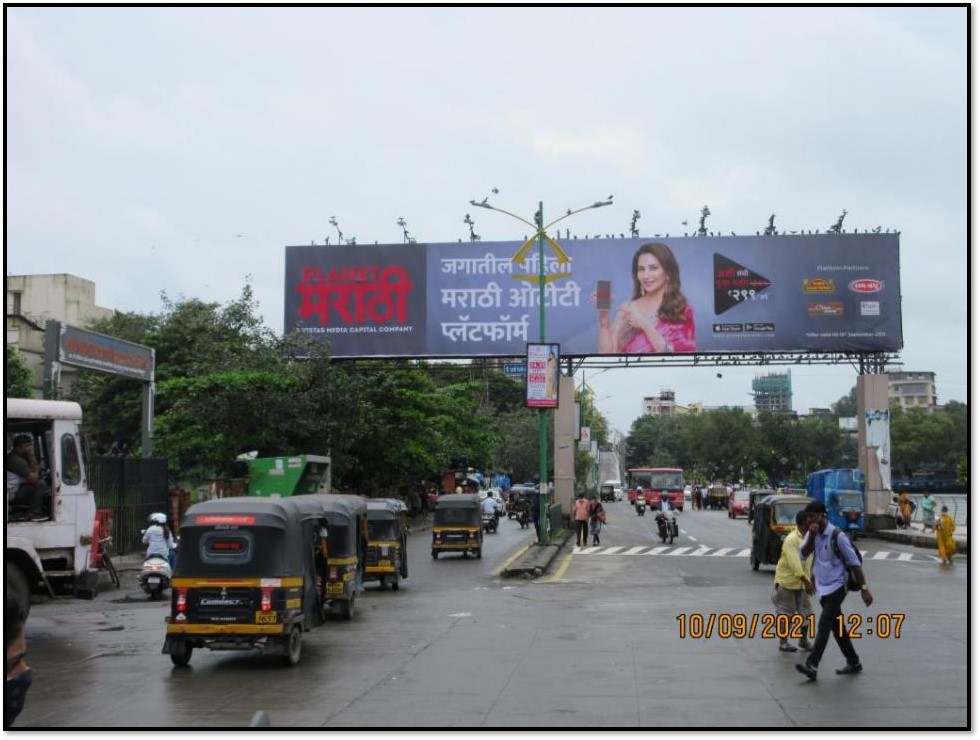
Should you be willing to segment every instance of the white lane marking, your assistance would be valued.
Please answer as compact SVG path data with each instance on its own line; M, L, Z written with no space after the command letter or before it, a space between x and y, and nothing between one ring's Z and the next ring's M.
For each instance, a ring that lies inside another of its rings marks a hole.
M643 546L637 546L633 547L626 551L620 554L629 555L635 555L645 550L649 547L645 545Z
M875 553L872 559L877 560L881 560L888 559L890 551L880 551Z
M676 549L672 552L667 555L676 556L684 554L687 550L692 549L689 547L681 547Z
M693 556L702 556L706 554L713 549L704 545L700 545L698 549L693 552L687 554Z
M912 560L912 553L900 553L898 557L898 560L903 561L908 561Z
M721 557L726 556L726 554L735 548L720 548L709 556L716 557Z
M668 546L662 546L658 547L655 547L646 553L646 555L656 555L667 550L672 549Z
M599 553L605 555L614 554L623 549L622 546L617 546L615 547L610 547Z

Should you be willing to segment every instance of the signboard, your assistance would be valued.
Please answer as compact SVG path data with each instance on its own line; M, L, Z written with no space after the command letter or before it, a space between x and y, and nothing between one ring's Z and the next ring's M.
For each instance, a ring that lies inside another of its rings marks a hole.
M544 256L546 340L560 343L566 356L781 352L894 352L903 348L899 270L899 239L897 234L816 234L806 235L561 240L567 261L550 251ZM533 249L519 262L513 260L519 241L455 243L286 247L284 328L328 341L334 357L511 357L522 354L528 339L539 336L538 253ZM650 308L663 275L668 279L658 311ZM645 276L654 261L661 270Z
M585 446L590 446L592 441L591 434L591 428L588 426L582 426L580 430L580 442Z
M526 363L503 363L503 371L505 375L509 376L522 377L526 375Z
M155 352L153 348L129 342L106 335L64 324L60 324L58 333L57 348L58 361L67 364L111 373L147 382L154 381L154 360Z
M526 395L525 406L533 408L558 408L558 386L560 351L558 344L529 343L526 348L527 356Z

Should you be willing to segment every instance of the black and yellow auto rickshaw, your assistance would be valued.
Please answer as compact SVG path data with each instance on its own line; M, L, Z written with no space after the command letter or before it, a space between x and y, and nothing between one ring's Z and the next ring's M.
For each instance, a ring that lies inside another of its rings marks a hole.
M727 486L720 484L712 484L707 491L707 507L711 509L723 509L727 510L729 497Z
M750 562L753 570L758 570L760 565L774 565L778 562L786 535L796 527L796 514L810 503L811 499L807 497L781 494L772 494L756 501L752 532L752 544L750 554Z
M302 633L324 622L327 601L326 578L330 544L324 494L277 499L238 497L216 499L191 506L182 520L180 556L173 576L171 604L163 650L177 667L188 664L194 648L203 647L213 650L236 650L257 649L266 654L283 656L289 666L298 663L301 653Z
M748 520L749 524L753 523L755 512L755 507L759 501L766 497L777 493L777 491L770 489L751 489L749 493Z
M378 580L382 589L389 583L393 590L398 590L400 578L408 578L407 533L407 507L401 500L389 498L379 498L367 500L368 538L364 571L364 581Z
M431 552L433 559L437 559L440 552L461 552L464 557L471 552L478 558L482 557L483 530L482 521L482 509L479 494L453 494L443 496L437 501L433 513L432 538L432 548Z
M328 523L330 544L327 584L328 609L332 615L337 615L349 620L354 617L356 596L363 589L364 575L368 538L367 498L358 495L342 494L325 494L324 506Z

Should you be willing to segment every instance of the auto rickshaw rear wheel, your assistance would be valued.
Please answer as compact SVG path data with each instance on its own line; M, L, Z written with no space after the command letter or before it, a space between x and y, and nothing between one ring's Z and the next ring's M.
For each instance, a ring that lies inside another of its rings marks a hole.
M477 559L482 559L482 546L476 550L476 555Z
M170 656L172 662L175 667L183 667L187 666L191 658L193 650L193 646L189 644L186 640L180 640L171 651Z
M755 571L759 570L760 565L760 561L752 554L750 557L752 568Z
M302 638L301 627L294 624L289 635L285 640L286 654L284 657L284 661L287 666L293 666L299 663L302 651Z
M391 589L395 591L399 590L399 574L397 572L392 576L391 585Z
M431 555L433 559L438 559L438 551L434 549L431 551Z
M341 606L341 613L344 619L349 621L353 618L355 611L355 595L353 592L349 599L343 602Z

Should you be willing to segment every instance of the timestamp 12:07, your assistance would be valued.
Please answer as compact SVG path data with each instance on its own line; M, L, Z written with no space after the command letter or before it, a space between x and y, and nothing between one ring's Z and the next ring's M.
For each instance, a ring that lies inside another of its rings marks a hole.
M883 613L873 616L865 616L856 613L837 615L835 627L839 635L845 635L852 639L859 639L866 636L881 639L900 639L902 628L906 615L902 613Z

